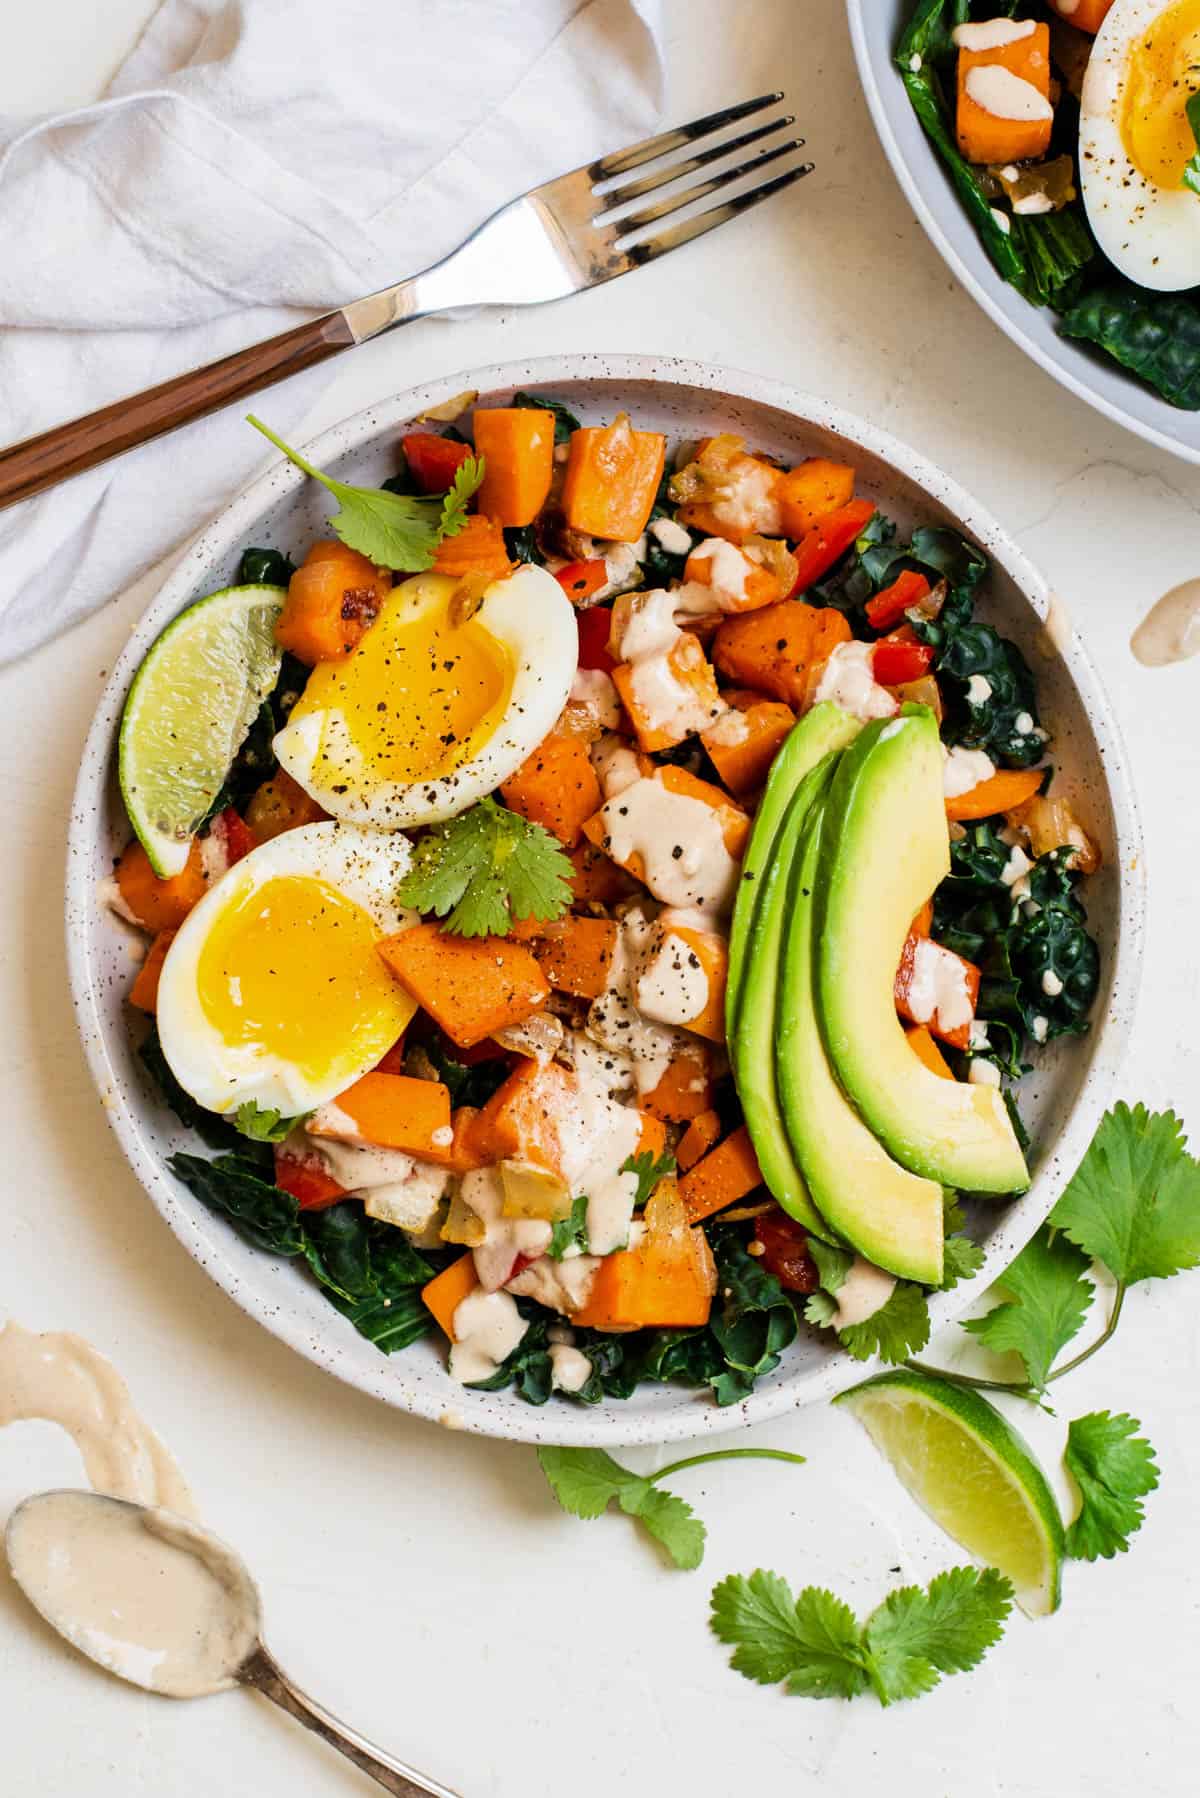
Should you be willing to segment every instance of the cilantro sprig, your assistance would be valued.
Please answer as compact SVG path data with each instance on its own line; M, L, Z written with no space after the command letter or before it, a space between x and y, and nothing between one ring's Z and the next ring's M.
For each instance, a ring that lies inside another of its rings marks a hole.
M485 460L468 455L456 471L452 486L445 495L419 496L395 494L384 489L353 486L321 472L252 414L246 419L296 466L323 485L339 503L341 509L329 519L340 540L378 565L411 573L430 569L440 540L457 535L466 523L468 502L483 481Z
M851 1698L873 1690L883 1706L930 1691L946 1675L973 1669L1000 1636L1012 1605L1013 1587L997 1570L957 1567L937 1575L925 1589L911 1585L896 1589L860 1624L847 1604L825 1589L808 1585L796 1597L780 1575L760 1569L748 1575L731 1575L717 1585L712 1592L710 1626L719 1640L734 1648L730 1666L747 1678L765 1685L784 1683L789 1694L818 1698Z
M260 1107L255 1101L246 1101L238 1107L233 1119L236 1130L249 1140L273 1145L283 1141L302 1121L307 1114L288 1116L277 1109Z
M717 1450L682 1459L648 1475L635 1474L602 1450L549 1447L538 1449L538 1460L558 1502L565 1511L581 1519L598 1519L615 1500L623 1514L636 1519L679 1569L690 1570L701 1564L706 1540L706 1527L684 1500L660 1487L659 1482L692 1467L719 1461L755 1458L803 1464L805 1457L785 1451L753 1448Z
M673 1155L665 1151L658 1157L649 1149L630 1156L621 1166L620 1173L633 1173L637 1182L634 1204L635 1209L640 1209L647 1203L660 1182L676 1173L678 1166Z
M1078 1559L1110 1558L1128 1549L1130 1536L1140 1528L1144 1515L1140 1500L1157 1487L1159 1474L1150 1442L1136 1434L1141 1425L1127 1414L1097 1412L1075 1419L1070 1423L1064 1459L1080 1495L1080 1510L1067 1532L1067 1554Z
M487 798L445 823L431 826L414 846L412 865L396 892L399 903L445 920L445 930L467 937L509 934L515 921L531 918L549 922L559 917L570 905L572 867L560 844L546 829Z

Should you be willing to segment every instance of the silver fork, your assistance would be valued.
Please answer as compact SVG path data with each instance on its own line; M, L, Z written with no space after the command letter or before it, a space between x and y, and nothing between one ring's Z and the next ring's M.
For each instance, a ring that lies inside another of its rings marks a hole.
M795 123L792 115L778 116L680 157L675 154L779 103L784 95L772 92L639 142L535 188L492 215L461 246L430 268L320 318L0 451L0 508L16 503L124 452L263 389L356 344L423 316L463 306L544 303L608 281L676 249L771 197L811 171L811 163L793 163L780 172L659 232L652 229L673 214L739 181L748 180L802 147L804 139L785 140L701 179L687 179ZM627 210L633 203L677 182L684 184L648 205ZM662 165L627 182L620 178L651 163Z

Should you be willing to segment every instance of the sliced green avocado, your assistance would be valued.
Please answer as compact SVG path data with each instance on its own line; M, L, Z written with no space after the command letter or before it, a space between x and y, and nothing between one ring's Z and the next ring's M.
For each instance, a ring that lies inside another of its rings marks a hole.
M897 1276L937 1286L943 1278L944 1209L941 1185L907 1171L891 1158L848 1101L829 1067L817 1016L814 986L816 887L826 799L807 807L786 893L782 969L777 991L774 1042L777 1089L790 1142L813 1202L823 1219L862 1256ZM780 840L789 833L793 814L789 811Z
M943 798L941 745L934 715L924 707L906 707L898 718L868 724L841 759L829 795L817 880L818 1008L826 1047L833 1070L863 1119L895 1159L914 1173L967 1191L1007 1193L1028 1187L1028 1171L1001 1093L990 1087L946 1080L931 1072L912 1052L894 1006L894 980L911 919L949 871L949 838Z
M732 1041L748 964L746 952L761 881L782 821L801 781L829 752L846 747L862 728L859 720L827 700L813 708L796 724L776 754L757 811L742 865L729 942L726 1009L728 1039Z
M730 1061L745 1120L766 1185L782 1208L824 1241L837 1240L812 1202L804 1178L788 1140L777 1094L773 1039L789 876L802 826L833 778L837 753L831 752L800 779L768 856L760 870L754 913L745 944L745 989L728 1042Z

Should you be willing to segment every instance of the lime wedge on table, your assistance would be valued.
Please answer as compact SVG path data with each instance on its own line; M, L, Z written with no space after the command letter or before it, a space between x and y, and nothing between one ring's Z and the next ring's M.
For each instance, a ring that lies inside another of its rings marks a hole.
M167 627L151 648L136 675L124 708L119 739L119 778L127 813L156 873L165 878L182 872L193 832L210 809L263 702L278 680L282 656L273 633L287 591L282 587L259 585L228 588L194 603Z
M1055 1610L1059 1604L1064 1535L1059 1509L1043 1474L1022 1438L991 1404L975 1392L942 1380L898 1369L841 1394L835 1402L847 1408L862 1423L907 1490L935 1522L981 1563L997 1568L1012 1581L1020 1608L1034 1618Z

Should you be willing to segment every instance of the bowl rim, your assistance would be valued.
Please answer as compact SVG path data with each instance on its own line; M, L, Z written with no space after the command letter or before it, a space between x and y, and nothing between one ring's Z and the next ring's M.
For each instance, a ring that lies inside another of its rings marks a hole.
M1124 429L1192 464L1200 464L1200 443L1190 445L1148 421L1140 419L1081 378L1040 345L987 288L935 216L924 195L921 181L906 157L893 130L871 57L869 39L880 30L875 17L867 18L873 0L846 0L849 28L858 74L875 130L894 175L930 241L966 291L1000 329L1022 351L1068 391ZM1022 307L1038 310L1014 289L1010 290ZM1120 370L1126 380L1137 385L1136 376ZM1164 398L1160 401L1168 416L1174 410ZM1113 362L1112 373L1119 372L1120 365ZM986 259L986 253L980 244L978 253ZM931 159L935 155L932 146L927 146Z
M450 1397L404 1382L401 1356L355 1361L334 1341L316 1340L308 1323L259 1283L252 1286L200 1226L199 1207L181 1196L147 1139L109 1051L92 940L95 908L94 831L117 740L122 697L147 648L206 577L213 556L242 541L262 510L302 487L307 477L293 466L273 464L243 490L195 538L144 611L111 670L87 732L67 833L66 921L68 976L85 1058L119 1145L151 1202L188 1252L243 1311L308 1360L394 1408L471 1433L545 1445L616 1446L688 1440L763 1421L836 1393L864 1378L874 1367L835 1351L821 1367L761 1385L737 1405L719 1409L703 1391L664 1413L611 1403L593 1407L477 1404L512 1395L457 1391ZM837 432L864 453L930 493L1008 574L1044 628L1054 599L1046 582L996 520L936 465L886 432L824 400L775 379L711 364L668 357L588 352L524 359L456 372L402 391L331 426L301 448L319 466L353 452L469 388L484 393L527 385L562 388L596 381L698 388L715 396L775 408L804 425ZM1110 962L1110 1010L1093 1025L1091 1065L1028 1194L1013 1200L1007 1217L1026 1207L1003 1264L1039 1226L1081 1158L1110 1098L1134 1016L1142 966L1145 880L1141 826L1119 727L1089 657L1073 631L1057 647L1095 735L1114 824L1118 922ZM980 1273L939 1298L934 1329L958 1318L1001 1271L987 1258Z

